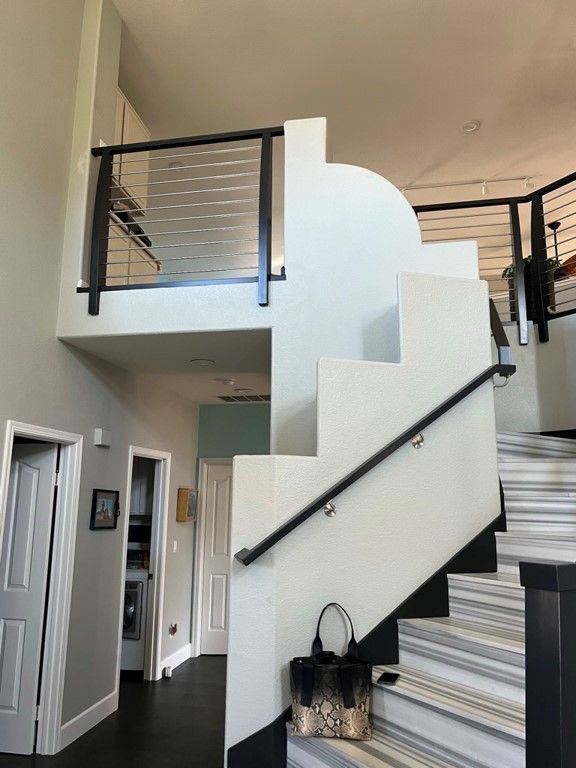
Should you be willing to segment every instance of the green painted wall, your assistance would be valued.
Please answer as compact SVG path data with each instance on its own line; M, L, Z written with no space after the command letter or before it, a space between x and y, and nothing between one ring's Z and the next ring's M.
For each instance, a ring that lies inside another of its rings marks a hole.
M235 403L218 405L200 405L199 410L198 447L198 458L223 458L251 454L261 455L270 453L270 403Z

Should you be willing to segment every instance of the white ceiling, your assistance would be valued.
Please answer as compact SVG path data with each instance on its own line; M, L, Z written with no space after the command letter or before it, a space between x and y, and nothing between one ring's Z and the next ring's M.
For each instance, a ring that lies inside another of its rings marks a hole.
M334 159L369 166L400 186L498 176L535 176L540 183L576 168L573 149L576 120L576 2L568 0L289 0L114 0L125 22L121 62L121 83L156 137L197 134L279 124L290 118L326 115ZM453 192L443 190L409 194L414 203L473 196L468 189ZM522 194L522 182L488 189L490 194ZM477 135L464 135L461 124L477 117L483 124Z
M220 402L218 395L234 395L234 388L249 388L253 390L252 394L270 394L270 362L271 338L269 330L249 330L245 331L217 332L189 334L167 334L84 338L68 342L123 369L145 376L147 381L167 388L192 401L201 403ZM200 368L190 364L192 358L207 358L216 361L213 366ZM221 383L216 379L234 379L234 384Z

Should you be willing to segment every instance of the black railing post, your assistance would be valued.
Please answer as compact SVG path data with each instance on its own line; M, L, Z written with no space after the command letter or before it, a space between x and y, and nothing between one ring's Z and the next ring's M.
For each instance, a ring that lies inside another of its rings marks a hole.
M260 306L267 306L269 302L269 279L271 272L272 243L272 135L270 131L262 132L259 195L259 239L258 262L258 302Z
M518 203L515 201L510 203L509 209L511 226L513 260L514 270L514 277L513 277L515 309L515 317L518 329L518 337L520 345L527 345L529 340L528 333L527 308L524 269L524 263L522 251L522 241L519 217Z
M526 661L526 768L573 768L576 764L576 638L576 563L520 563L521 582L525 589Z
M531 198L531 212L532 280L534 320L538 326L539 338L540 342L549 342L548 319L547 311L548 305L548 289L546 264L547 256L543 199L541 193L535 193Z
M108 243L107 235L108 229L108 219L110 207L111 183L113 157L112 153L104 149L101 157L95 197L91 242L90 280L89 285L89 315L99 315L101 272L100 266L106 263Z

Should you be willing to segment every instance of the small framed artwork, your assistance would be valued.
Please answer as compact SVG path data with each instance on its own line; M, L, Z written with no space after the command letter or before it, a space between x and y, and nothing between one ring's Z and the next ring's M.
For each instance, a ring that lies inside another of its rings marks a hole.
M119 513L119 491L99 489L93 489L90 525L90 530L99 530L116 529Z
M198 489L184 488L179 488L178 490L176 522L195 522L197 514Z

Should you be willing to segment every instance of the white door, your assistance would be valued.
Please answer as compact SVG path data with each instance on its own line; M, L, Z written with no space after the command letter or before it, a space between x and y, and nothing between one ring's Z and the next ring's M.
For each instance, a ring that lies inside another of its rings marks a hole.
M0 752L32 754L34 747L37 698L49 559L57 454L57 445L17 444L13 446L6 513L3 528L0 568Z
M228 608L230 565L230 536L232 481L232 465L231 460L208 464L206 475L206 486L203 490L204 536L204 551L202 589L201 654L226 654L228 645Z

